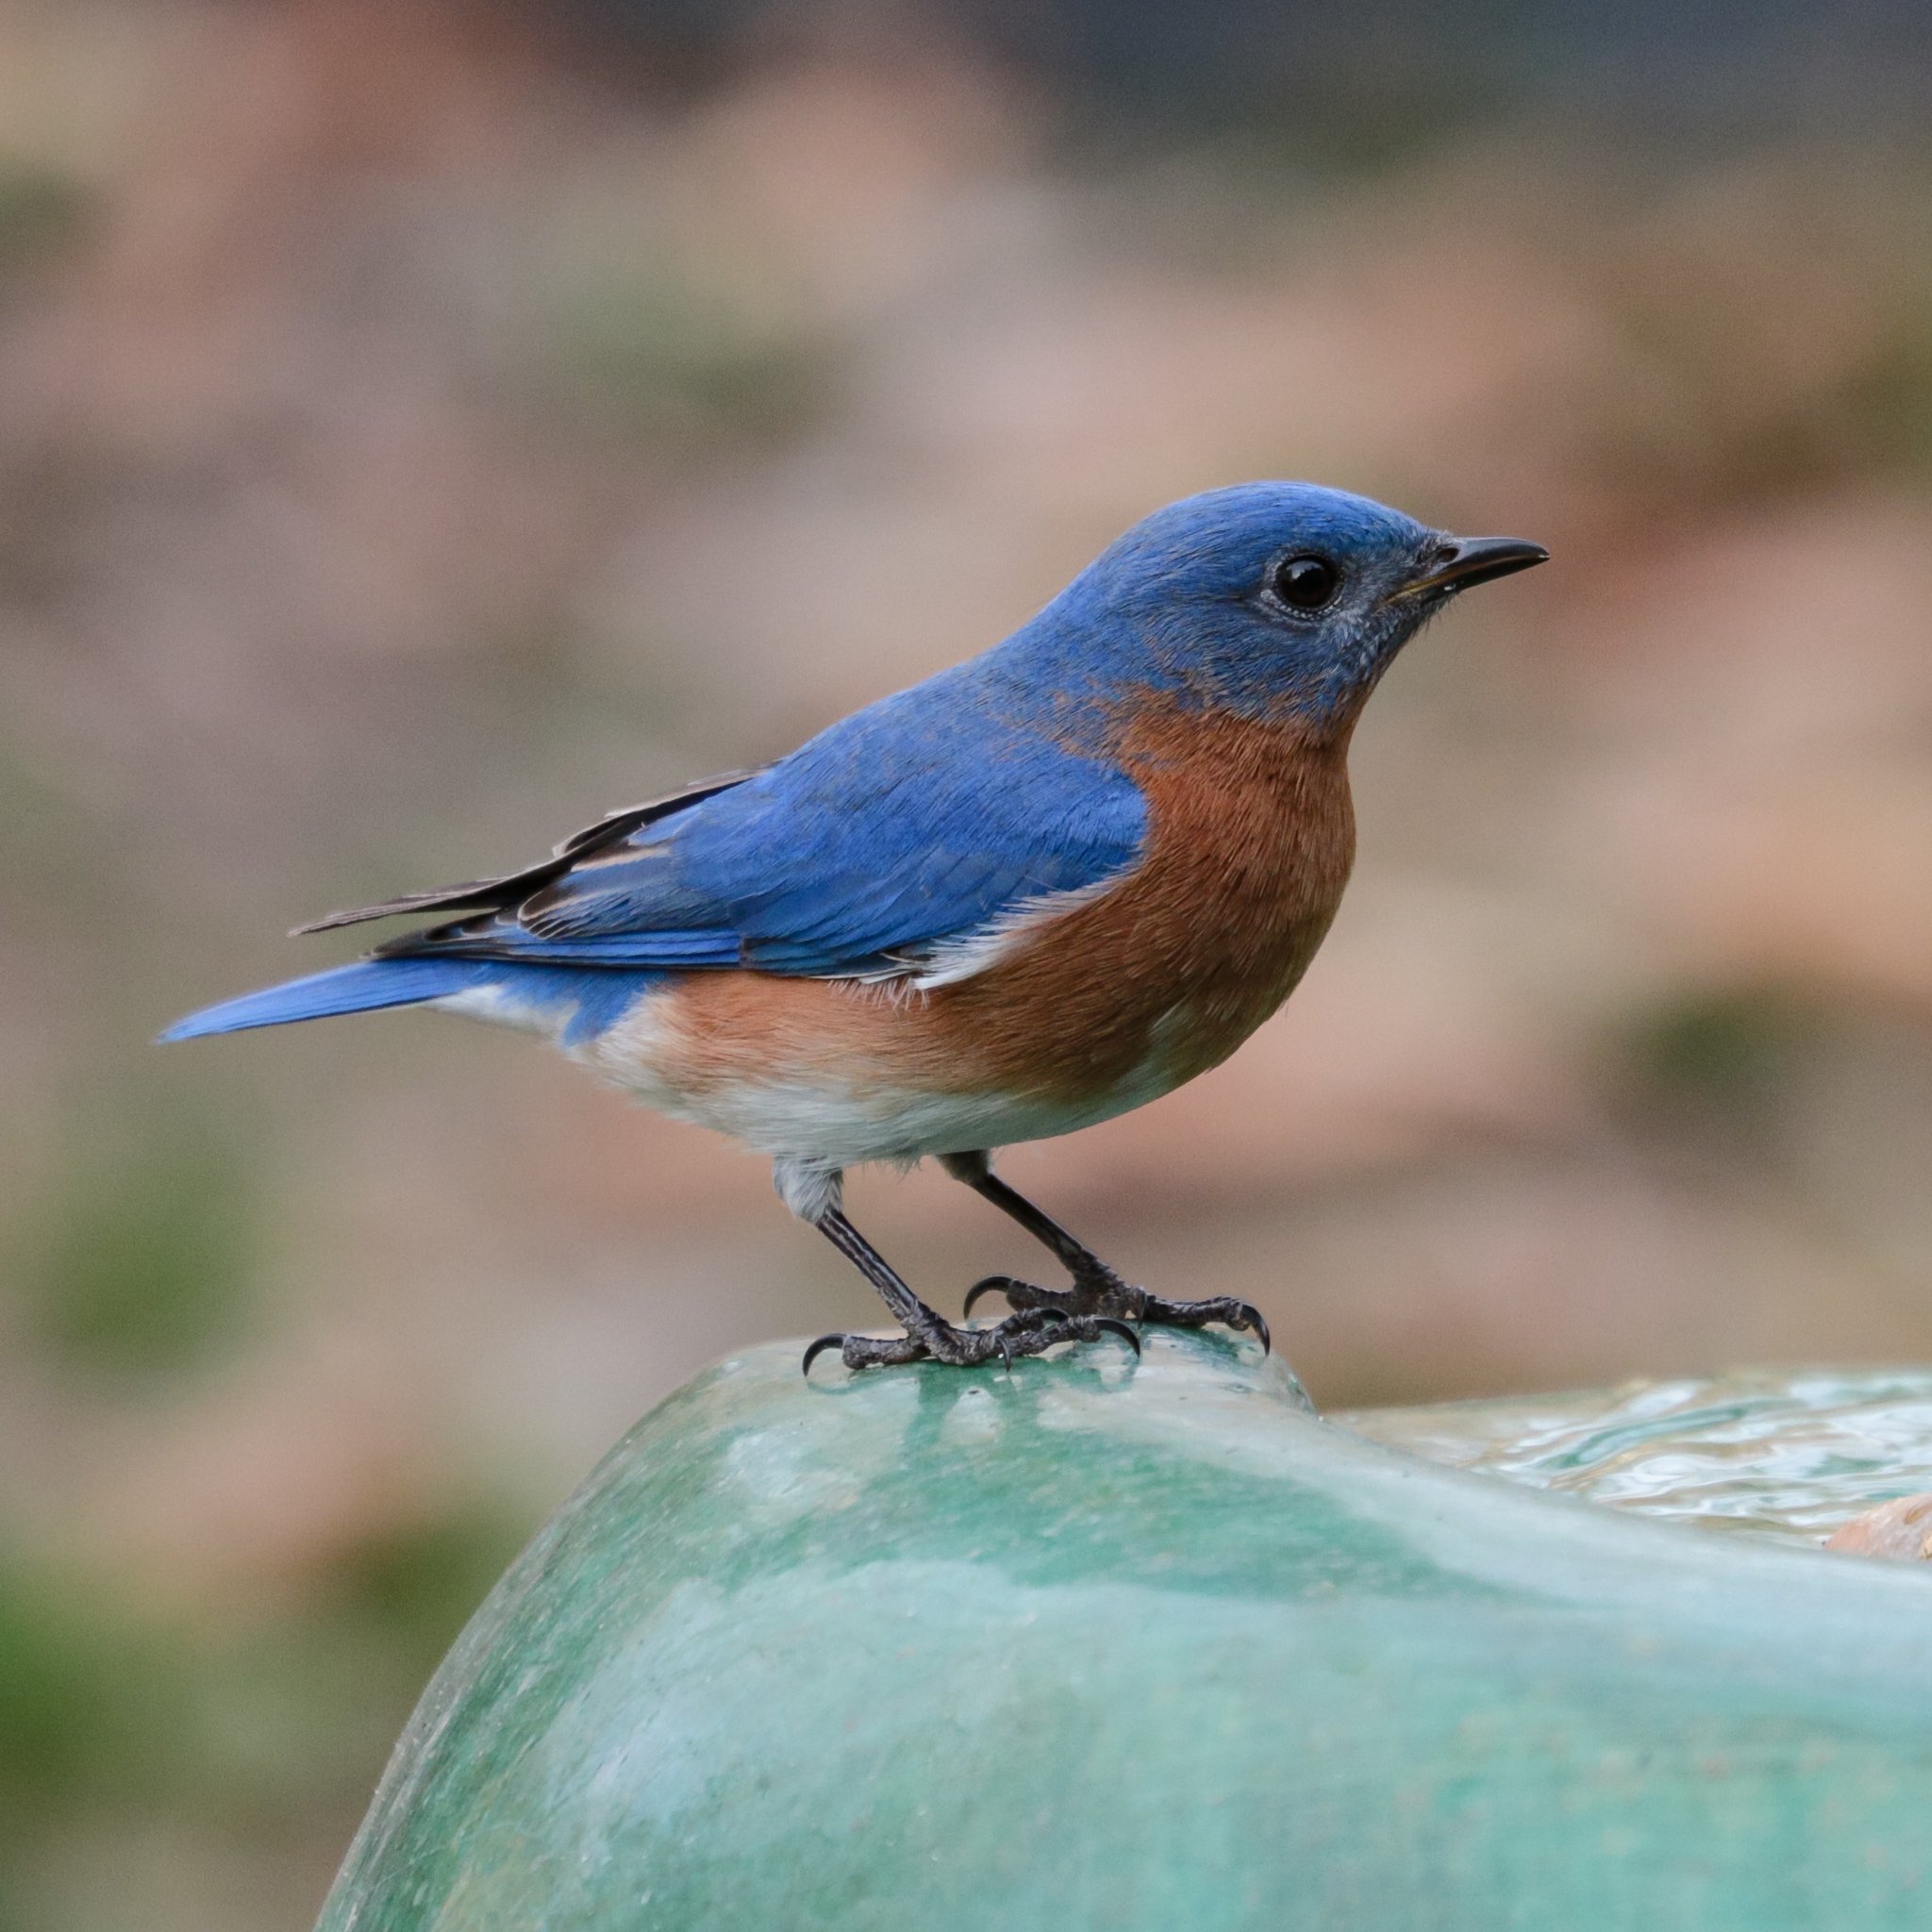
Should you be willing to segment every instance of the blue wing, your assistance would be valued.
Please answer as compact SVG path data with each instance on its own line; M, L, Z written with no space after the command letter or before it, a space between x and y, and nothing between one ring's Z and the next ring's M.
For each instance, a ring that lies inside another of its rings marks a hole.
M967 666L859 711L769 769L588 850L533 890L472 917L391 942L381 954L638 969L750 967L796 975L858 975L915 966L922 952L1042 895L1094 885L1133 866L1146 838L1146 803L1131 778L1107 760L1064 750L1035 721L994 715Z

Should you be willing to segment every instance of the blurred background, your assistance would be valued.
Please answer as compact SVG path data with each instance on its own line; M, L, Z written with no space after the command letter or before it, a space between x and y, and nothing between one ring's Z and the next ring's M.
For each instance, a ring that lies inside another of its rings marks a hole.
M863 1285L778 1208L760 1162L634 1109L525 1041L434 1016L391 1015L156 1052L151 1034L181 1010L354 950L281 931L329 908L523 862L605 808L783 751L844 710L994 641L1126 523L1172 496L1251 475L1303 475L1376 494L1444 526L1544 540L1551 567L1471 599L1398 665L1357 735L1358 876L1302 993L1230 1066L1129 1119L1010 1156L1006 1170L1140 1281L1252 1297L1324 1405L1524 1390L1749 1362L1932 1359L1932 13L1907 5L1222 4L436 4L436 0L0 0L0 1932L306 1927L420 1683L504 1559L634 1416L708 1359L752 1341L878 1320ZM1041 1257L962 1189L931 1175L857 1182L858 1219L942 1307L975 1275Z

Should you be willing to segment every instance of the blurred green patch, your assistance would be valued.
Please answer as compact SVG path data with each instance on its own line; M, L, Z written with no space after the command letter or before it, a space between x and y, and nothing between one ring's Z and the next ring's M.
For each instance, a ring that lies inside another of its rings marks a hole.
M115 1612L98 1579L60 1574L0 1556L0 1932L36 1924L41 1906L22 1870L66 1821L108 1810L139 1811L168 1792L189 1730L187 1683L177 1653L165 1638Z
M239 1630L211 1636L196 1664L195 1689L204 1800L232 1814L252 1815L272 1830L274 1816L347 1798L359 1805L437 1664L530 1533L531 1524L487 1502L456 1505L426 1522L371 1538L313 1578L302 1598Z
M69 175L45 167L19 160L0 159L0 277L30 268L58 251L80 233L91 210L92 197L82 184Z
M1496 119L1507 103L1507 88L1493 76L1472 72L1451 86L1396 61L1369 84L1330 86L1296 98L1291 110L1274 103L1236 117L1212 108L1181 123L1174 131L1199 138L1199 153L1245 195L1263 188L1279 199L1315 185L1384 177L1426 162ZM1082 131L1096 159L1110 158L1119 147L1146 152L1147 129L1125 126L1116 119L1097 129L1091 122ZM1164 158L1165 146L1158 143L1152 152Z
M534 358L542 389L564 409L620 435L688 446L724 441L773 441L798 432L820 419L831 398L835 362L830 344L767 296L741 288L673 255L625 253L612 258L594 258L553 282L541 316Z
M1641 1016L1623 1041L1625 1076L1638 1103L1729 1138L1759 1143L1770 1135L1791 1091L1801 1058L1819 1039L1824 1018L1796 996L1774 988L1704 990Z
M375 1541L353 1555L335 1574L328 1595L331 1614L378 1639L390 1656L407 1660L412 1671L425 1674L434 1667L527 1538L531 1526L506 1509L480 1503L458 1508L441 1518Z
M65 1871L101 1842L155 1832L272 1854L304 1843L331 1857L345 1839L430 1673L529 1531L510 1509L484 1500L457 1504L418 1526L375 1537L315 1577L302 1596L236 1623L153 1607L133 1579L72 1571L0 1547L0 1932L46 1924Z
M0 1820L18 1824L40 1807L147 1798L165 1787L178 1743L186 1737L187 1682L179 1654L168 1639L113 1612L97 1580L62 1577L0 1558Z
M1919 305L1902 309L1880 344L1847 390L1846 408L1858 437L1878 456L1922 475L1932 473L1932 293Z
M123 1374L166 1373L196 1361L241 1326L254 1290L258 1209L255 1170L239 1144L212 1121L176 1102L142 1103L130 1094L125 1111L92 1133L72 1136L25 1241L21 1270L35 1338L76 1369Z

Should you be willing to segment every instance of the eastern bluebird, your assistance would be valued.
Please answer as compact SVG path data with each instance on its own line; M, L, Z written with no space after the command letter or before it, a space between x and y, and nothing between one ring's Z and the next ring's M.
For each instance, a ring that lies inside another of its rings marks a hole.
M902 1324L902 1335L822 1337L853 1369L927 1358L960 1366L1025 1355L1147 1322L1267 1330L1257 1309L1234 1299L1169 1302L1133 1286L992 1173L991 1149L1080 1129L1152 1100L1224 1059L1295 988L1335 915L1355 851L1345 754L1359 709L1401 645L1457 591L1544 561L1543 548L1516 539L1456 540L1367 499L1304 484L1263 482L1213 491L1163 508L1121 537L1029 622L991 650L849 716L768 768L723 775L604 818L526 870L329 916L304 932L402 914L444 916L355 962L236 999L178 1022L168 1041L403 1005L427 1005L531 1030L665 1113L721 1130L772 1158L778 1193L857 1265ZM991 1276L971 1291L1002 1291L1015 1312L993 1327L955 1326L919 1298L842 1212L842 1171L863 1161L913 1164L927 1155L1021 1224L1071 1272L1071 1291Z

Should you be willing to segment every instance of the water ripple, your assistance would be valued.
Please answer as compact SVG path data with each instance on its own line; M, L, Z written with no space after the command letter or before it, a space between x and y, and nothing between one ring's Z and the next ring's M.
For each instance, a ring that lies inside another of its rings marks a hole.
M1812 1370L1798 1372L1740 1372L1708 1378L1630 1382L1607 1391L1341 1413L1333 1420L1391 1446L1447 1464L1704 1527L1814 1545L1843 1522L1879 1502L1932 1490L1932 1370Z

